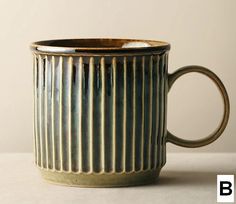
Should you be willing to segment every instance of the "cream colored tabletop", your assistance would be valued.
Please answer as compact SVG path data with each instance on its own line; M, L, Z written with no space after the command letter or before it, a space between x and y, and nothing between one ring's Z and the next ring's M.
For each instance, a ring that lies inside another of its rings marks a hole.
M216 203L216 178L217 174L236 174L236 154L219 154L214 153L210 154L200 153L189 154L183 153L169 153L167 156L167 163L162 170L160 177L157 183L152 185L146 186L123 188L82 188L58 186L46 183L42 180L38 171L33 164L33 154L0 154L0 204L14 204L18 203L27 204L60 204L64 203L71 204L77 203L93 204L132 203L138 204L159 203L198 203L205 204Z

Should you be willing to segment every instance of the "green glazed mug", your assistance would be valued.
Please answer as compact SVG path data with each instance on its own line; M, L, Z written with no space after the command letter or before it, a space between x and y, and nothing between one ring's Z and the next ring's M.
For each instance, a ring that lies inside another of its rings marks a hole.
M183 147L198 147L206 145L216 140L223 132L227 124L229 116L229 99L223 83L215 74L206 68L194 65L181 68L172 74L168 74L168 53L171 46L165 42L148 40L114 39L68 39L66 40L57 40L43 41L32 43L31 48L34 58L34 142L35 162L42 174L43 178L50 182L72 186L95 187L106 187L140 185L155 182L161 169L166 162L166 143L170 142ZM167 131L166 120L167 94L176 79L189 72L196 72L206 75L217 85L224 101L224 113L223 118L219 126L213 133L206 137L195 141L182 139Z

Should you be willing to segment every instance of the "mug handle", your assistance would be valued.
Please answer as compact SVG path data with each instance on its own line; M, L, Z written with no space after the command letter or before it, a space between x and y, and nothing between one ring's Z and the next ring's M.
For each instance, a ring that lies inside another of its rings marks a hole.
M213 72L206 68L201 66L191 65L190 66L186 66L179 69L173 73L168 75L168 81L169 91L175 81L181 76L187 73L194 72L200 73L207 76L208 77L215 83L219 90L223 99L224 105L224 112L222 120L220 124L216 129L214 132L207 136L207 137L196 140L188 140L177 137L168 131L167 132L167 136L166 138L167 142L173 143L173 144L184 147L193 148L204 146L209 144L216 140L223 132L227 124L229 117L230 108L229 99L227 92L223 84L216 74L213 73Z

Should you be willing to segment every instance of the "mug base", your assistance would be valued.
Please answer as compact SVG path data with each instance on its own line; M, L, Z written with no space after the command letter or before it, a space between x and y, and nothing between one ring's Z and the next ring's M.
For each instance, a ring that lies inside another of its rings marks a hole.
M141 171L137 172L108 173L76 173L60 172L48 170L40 169L43 178L50 183L61 185L71 186L84 187L124 187L131 186L144 185L154 183L157 179L159 175L160 171L160 169Z

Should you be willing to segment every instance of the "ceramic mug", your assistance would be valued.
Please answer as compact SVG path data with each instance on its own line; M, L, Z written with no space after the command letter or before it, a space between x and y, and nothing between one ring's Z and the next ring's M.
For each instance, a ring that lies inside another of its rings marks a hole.
M227 124L229 116L229 99L224 86L219 78L212 72L206 68L194 65L181 68L172 74L168 74L168 53L171 46L165 42L146 40L116 39L68 39L66 40L55 40L35 42L31 46L34 58L34 136L35 162L41 171L43 177L50 182L74 186L95 187L105 187L139 185L154 182L158 177L160 171L166 162L166 143L170 142L180 146L189 147L198 147L206 145L216 140L223 132ZM215 83L221 93L224 103L224 113L223 118L219 126L213 133L206 137L195 141L182 139L167 131L166 120L167 94L176 79L189 72L196 72L206 75Z

